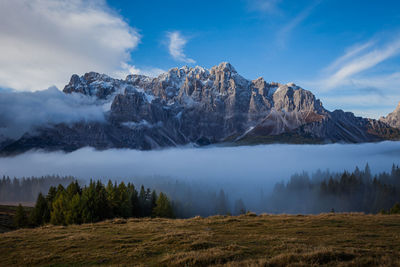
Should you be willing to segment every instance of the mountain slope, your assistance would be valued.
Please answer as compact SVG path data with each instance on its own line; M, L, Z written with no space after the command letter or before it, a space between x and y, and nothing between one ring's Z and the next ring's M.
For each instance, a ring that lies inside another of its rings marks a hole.
M395 110L387 115L386 117L381 117L380 120L381 121L391 126L392 127L396 128L400 128L400 101L399 103Z
M87 145L100 149L117 148L152 149L161 147L183 145L191 143L202 145L217 143L253 144L275 142L304 143L349 142L354 143L379 141L389 139L397 139L400 135L399 130L383 121L361 118L349 112L337 111L331 112L325 109L322 104L311 92L291 83L287 84L269 83L262 78L251 81L240 76L231 64L224 62L208 70L200 67L191 68L187 67L171 69L155 78L138 75L128 75L125 80L114 79L106 75L92 72L82 76L74 75L62 91L67 94L81 94L98 99L98 104L105 106L106 122L83 122L72 124L44 125L26 134L19 139L2 146L2 153L14 153L21 152L34 148L71 151Z

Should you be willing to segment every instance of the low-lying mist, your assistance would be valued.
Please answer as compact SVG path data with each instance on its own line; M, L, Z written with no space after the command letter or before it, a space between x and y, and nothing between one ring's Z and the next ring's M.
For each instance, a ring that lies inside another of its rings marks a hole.
M384 142L380 143L354 144L302 145L285 145L281 144L233 147L213 147L193 148L189 147L147 151L120 149L113 149L102 151L97 151L91 148L84 148L71 153L57 152L30 152L13 157L0 158L0 175L23 177L50 175L54 174L64 176L71 175L79 179L125 180L133 182L137 185L143 184L152 188L168 191L167 187L177 181L190 185L193 190L224 190L227 195L232 197L231 201L241 198L250 209L253 203L259 203L260 195L269 193L277 182L286 181L294 174L305 171L311 174L319 169L335 172L348 171L353 171L356 166L363 168L368 162L373 173L390 171L392 164L400 164L400 142Z
M40 176L49 174L72 175L83 179L90 178L129 178L141 176L164 176L176 179L184 179L202 181L224 185L231 183L237 184L255 182L263 184L269 184L288 179L293 173L306 171L313 172L318 169L335 171L352 170L357 166L363 167L368 161L373 172L389 170L393 163L400 164L400 142L383 142L379 143L355 144L303 145L286 145L282 144L234 147L174 148L160 150L144 151L121 149L113 149L102 151L97 151L91 148L84 148L71 153L57 152L30 152L13 157L0 157L0 170L1 174L20 177L25 176Z

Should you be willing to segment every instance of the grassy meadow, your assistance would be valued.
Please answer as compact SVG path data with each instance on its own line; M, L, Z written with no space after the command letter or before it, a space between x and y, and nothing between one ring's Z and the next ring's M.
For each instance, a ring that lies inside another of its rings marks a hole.
M157 218L127 219L116 219L90 224L63 226L47 226L31 229L21 229L0 234L0 244L1 266L84 266L93 265L116 266L285 266L314 266L318 265L333 266L400 266L400 215L367 215L356 213L346 214L294 215L260 215L250 214L238 216L216 216L205 218L197 217L189 219L161 219Z

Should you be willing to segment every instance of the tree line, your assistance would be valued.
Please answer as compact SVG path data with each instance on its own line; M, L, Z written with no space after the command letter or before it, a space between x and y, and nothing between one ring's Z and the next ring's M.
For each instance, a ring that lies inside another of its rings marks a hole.
M353 172L332 173L319 171L310 177L307 173L293 175L289 181L276 184L274 189L271 195L263 199L267 211L277 213L317 213L333 211L344 212L355 212L376 213L390 210L395 207L396 203L400 203L400 170L399 166L392 165L391 173L383 172L373 176L367 163L365 167L362 171L357 166Z
M133 184L121 182L119 184L109 181L106 186L100 181L93 181L91 180L88 185L81 187L77 181L73 181L66 187L60 184L57 187L51 186L46 196L39 192L35 205L28 218L22 206L18 208L15 217L15 222L17 227L33 226L38 226L49 223L56 225L66 225L73 224L90 223L118 217L126 218L133 217L160 217L173 218L175 217L172 204L167 195L161 192L158 195L155 190L145 189L143 185L138 192Z
M220 190L214 185L191 181L174 180L167 177L141 177L134 178L135 184L143 184L160 192L169 197L168 201L174 216L178 218L187 218L199 215L204 217L214 215L237 215L245 213L249 210L259 213L291 213L314 214L333 211L338 212L357 212L374 213L395 211L395 204L400 202L400 167L394 165L389 172L384 172L373 175L368 164L362 169L357 168L352 172L345 171L341 172L318 171L310 175L305 172L293 175L287 182L277 183L272 191L265 194L256 187L251 195L243 193L240 188L229 191ZM54 185L47 189L48 194L44 196L43 191L37 202L47 203L48 209L44 214L44 222L51 222L52 216L50 209L53 209L53 222L57 224L90 222L115 217L135 217L156 216L153 211L155 200L161 197L146 188L135 188L132 183L126 184L129 179L124 179L125 183L111 183L91 182L81 188L74 177L60 178L48 176L50 178L31 178L29 184L27 179L18 182L2 178L8 186L0 189L9 188L15 184L14 192L24 189L25 191L38 181L42 183L46 179L50 182L62 181L62 188ZM22 198L14 201L23 201ZM70 184L74 181L75 186Z
M227 193L222 189L216 190L203 184L190 184L183 181L174 180L166 177L159 177L149 186L165 193L170 197L175 216L181 218L187 218L199 215L202 216L208 216L218 214L224 215L227 214L241 214L246 212L246 207L244 202L241 198L235 199L230 199ZM60 183L64 187L66 187L78 179L74 177L69 176L47 175L49 176L22 178L11 178L5 175L0 181L0 202L29 202L34 203L40 193L45 194L53 187L57 188ZM142 183L149 183L149 179L143 179ZM139 184L140 178L135 178L134 181ZM79 180L79 184L85 184L85 180ZM125 179L126 182L131 179Z
M66 186L77 179L71 176L66 176L62 177L54 175L47 175L49 176L35 177L25 178L25 177L17 179L15 176L12 180L9 176L3 176L0 180L0 201L5 202L34 202L36 199L39 193L43 193L48 191L51 186L57 186L60 184Z

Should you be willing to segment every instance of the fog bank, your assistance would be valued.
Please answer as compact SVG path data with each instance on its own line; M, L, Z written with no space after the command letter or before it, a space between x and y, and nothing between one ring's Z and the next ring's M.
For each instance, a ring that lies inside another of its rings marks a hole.
M121 149L114 149L103 151L97 151L91 148L84 148L71 153L55 152L30 152L13 157L0 158L0 174L19 177L26 176L40 176L49 174L72 175L83 179L90 178L100 179L105 178L118 179L138 177L157 176L171 177L175 179L204 182L225 186L246 184L265 185L288 179L293 173L305 171L313 172L318 169L336 171L353 170L355 166L363 167L368 162L373 172L390 170L392 163L400 164L400 142L381 142L383 143L353 144L305 145L284 145L280 144L268 145L234 147L174 148L160 150L144 151Z
M34 92L19 92L11 91L0 92L0 142L2 137L17 139L26 132L34 130L37 127L61 123L70 123L82 121L104 121L104 112L101 103L96 102L95 98L85 96L78 94L66 94L54 87L52 87L46 90Z

